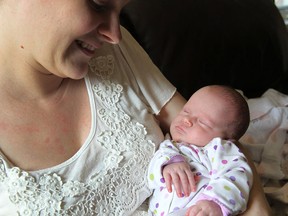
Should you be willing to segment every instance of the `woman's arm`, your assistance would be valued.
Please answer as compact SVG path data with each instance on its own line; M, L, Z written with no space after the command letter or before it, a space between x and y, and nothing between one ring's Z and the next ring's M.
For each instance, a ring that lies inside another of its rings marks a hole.
M244 148L242 144L238 142L237 145L245 155L247 158L250 166L253 172L253 183L252 188L250 192L249 199L247 207L247 210L240 216L252 216L256 215L267 216L271 216L272 214L270 207L266 199L261 183L260 178L255 167L252 159L248 151Z
M176 92L168 103L161 109L160 113L156 117L159 121L160 122L160 126L164 134L169 132L171 122L181 110L186 102L187 102L186 100L180 93Z

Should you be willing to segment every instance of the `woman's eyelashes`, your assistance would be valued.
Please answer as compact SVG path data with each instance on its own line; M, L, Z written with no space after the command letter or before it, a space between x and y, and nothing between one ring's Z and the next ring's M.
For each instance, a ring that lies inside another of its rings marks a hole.
M94 11L99 12L105 11L107 8L107 6L102 3L98 2L100 1L94 0L89 0L88 3L89 1L89 5Z

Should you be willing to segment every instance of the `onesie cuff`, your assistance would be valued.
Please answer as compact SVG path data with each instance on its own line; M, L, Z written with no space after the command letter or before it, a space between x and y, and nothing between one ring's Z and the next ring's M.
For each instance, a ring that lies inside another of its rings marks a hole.
M163 164L163 166L164 166L174 163L185 162L186 161L184 157L181 155L174 155L176 156L172 156L168 161Z

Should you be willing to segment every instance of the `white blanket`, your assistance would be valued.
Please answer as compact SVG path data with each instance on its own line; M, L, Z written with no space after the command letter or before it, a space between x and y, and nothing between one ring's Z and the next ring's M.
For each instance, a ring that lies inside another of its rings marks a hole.
M263 185L266 195L281 202L288 203L288 182L287 184L288 176L288 99L288 95L283 94L273 89L268 89L260 98L247 99L250 110L251 121L248 129L244 136L240 140L243 145L250 150L258 172L263 180Z

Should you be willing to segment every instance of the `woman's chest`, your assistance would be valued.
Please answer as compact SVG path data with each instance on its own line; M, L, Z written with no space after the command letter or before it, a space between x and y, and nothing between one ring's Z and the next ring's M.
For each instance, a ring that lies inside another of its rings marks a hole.
M59 106L48 109L34 109L30 106L24 107L15 107L11 110L6 109L5 115L0 114L0 149L13 164L27 170L36 170L54 166L65 161L74 155L81 147L88 135L91 128L91 115L88 97L84 94L76 98L72 98L78 102L76 104L68 95L64 102Z

